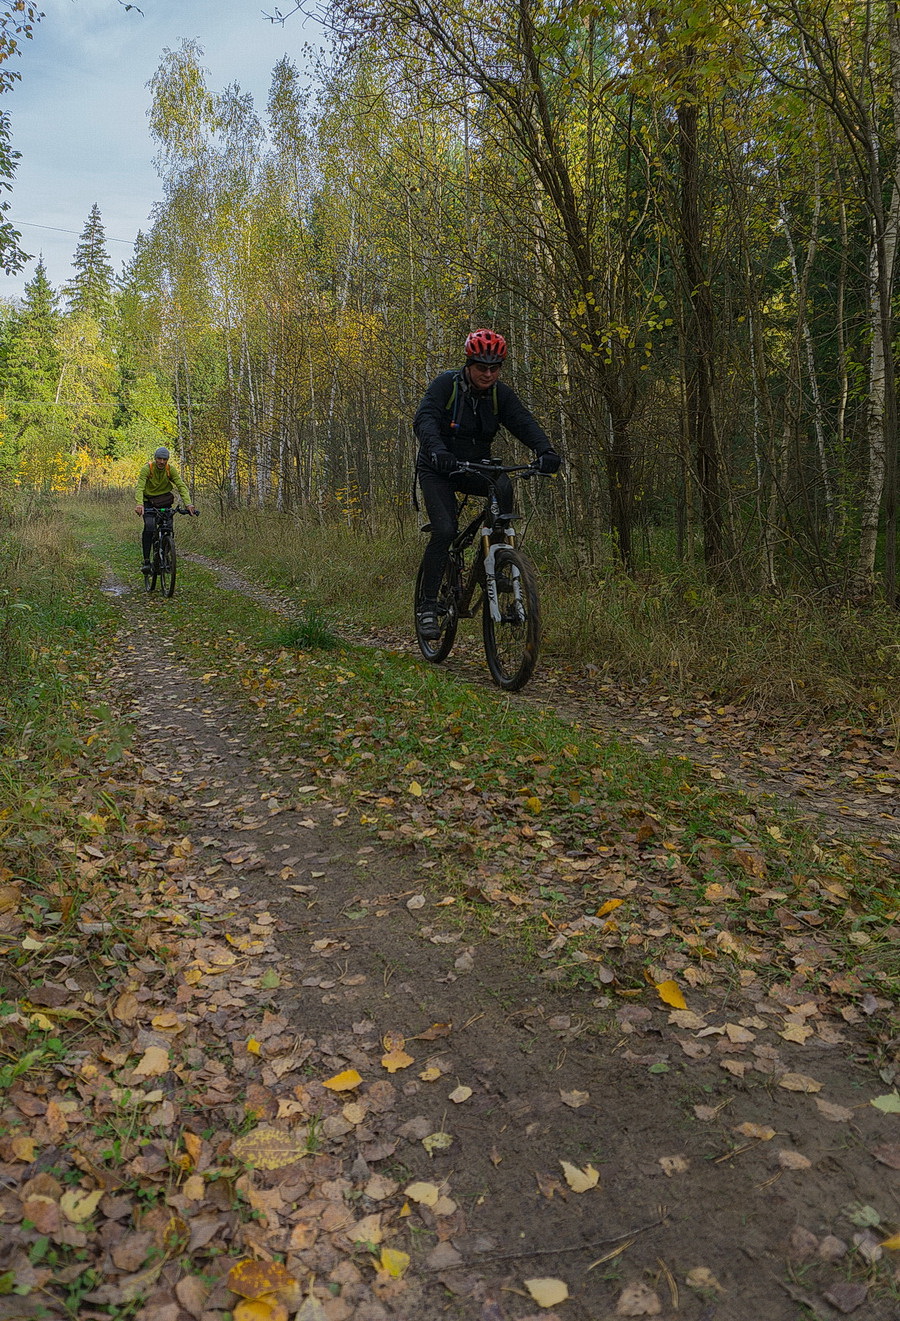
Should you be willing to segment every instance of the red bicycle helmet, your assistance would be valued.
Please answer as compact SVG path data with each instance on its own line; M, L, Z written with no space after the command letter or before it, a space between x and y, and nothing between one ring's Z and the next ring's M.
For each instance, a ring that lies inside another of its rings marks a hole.
M491 365L503 362L507 355L507 345L503 336L489 329L478 329L470 333L465 342L465 352L467 359L486 365Z

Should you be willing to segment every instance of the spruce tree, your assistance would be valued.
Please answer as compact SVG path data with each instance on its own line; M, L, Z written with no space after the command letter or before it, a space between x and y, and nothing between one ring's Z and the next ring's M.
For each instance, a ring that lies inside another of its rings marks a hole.
M94 203L87 219L73 258L74 277L64 288L70 311L74 313L86 313L103 322L111 310L115 277L105 246L105 232L98 205Z

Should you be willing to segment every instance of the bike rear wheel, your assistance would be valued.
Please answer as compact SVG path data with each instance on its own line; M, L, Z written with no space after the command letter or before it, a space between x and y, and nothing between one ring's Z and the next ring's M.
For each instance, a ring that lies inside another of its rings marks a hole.
M485 593L482 616L484 649L490 673L498 686L507 691L516 691L529 681L537 662L541 630L540 607L535 570L526 556L514 549L503 547L497 550L494 563L500 619L498 623L492 618L489 599Z
M419 625L419 610L424 598L422 592L423 571L420 567L415 586L414 616L418 646L424 658L434 664L440 663L449 655L455 640L459 622L459 616L454 586L455 568L452 560L448 560L438 593L438 620L441 630L438 639L428 639L423 637Z
M164 534L161 538L159 571L160 591L167 597L171 598L174 593L176 577L176 556L174 540L171 534Z

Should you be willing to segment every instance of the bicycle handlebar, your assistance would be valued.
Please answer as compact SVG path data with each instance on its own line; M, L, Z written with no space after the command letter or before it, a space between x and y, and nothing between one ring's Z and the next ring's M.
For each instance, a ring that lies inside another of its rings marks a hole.
M506 466L498 462L488 460L472 462L461 461L454 471L471 471L483 476L504 474L509 475L536 476L553 475L541 473L536 464Z

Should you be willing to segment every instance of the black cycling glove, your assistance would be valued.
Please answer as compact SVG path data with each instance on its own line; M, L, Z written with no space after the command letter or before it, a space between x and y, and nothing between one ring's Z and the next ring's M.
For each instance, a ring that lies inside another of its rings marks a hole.
M561 466L562 461L560 455L552 450L546 450L537 456L537 469L542 474L549 475L557 473Z
M437 472L443 475L448 475L454 472L459 466L459 460L448 449L437 449L431 453L431 461L432 465Z

